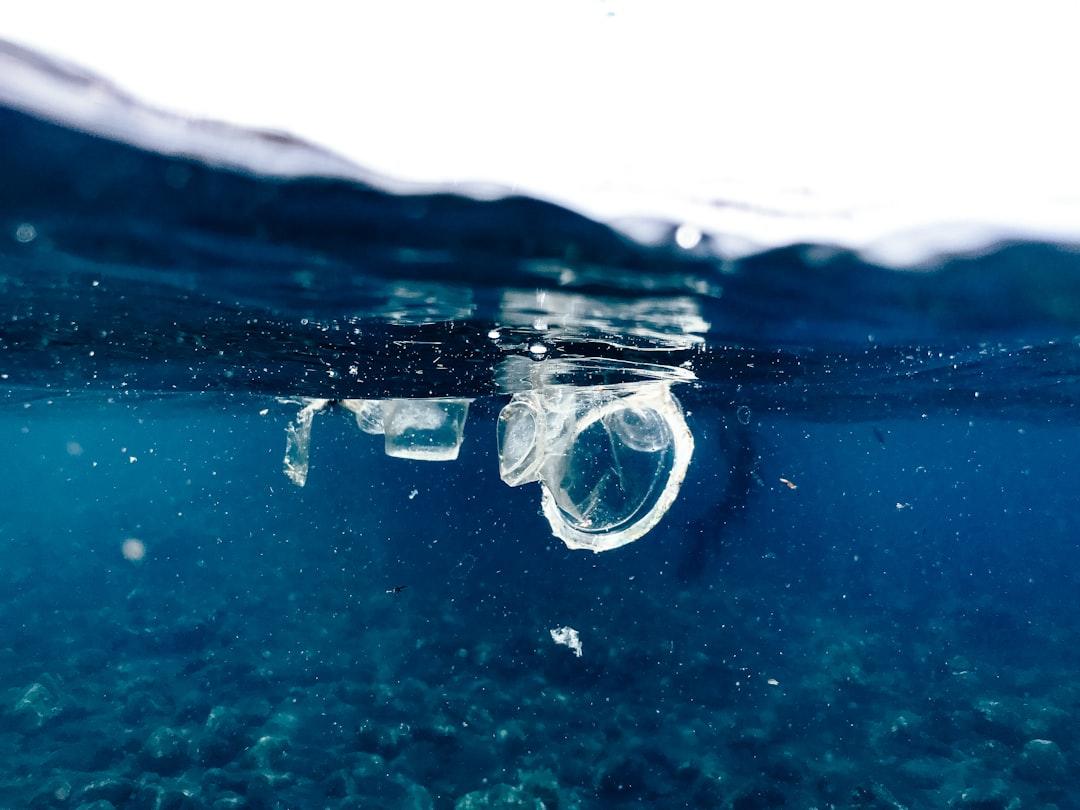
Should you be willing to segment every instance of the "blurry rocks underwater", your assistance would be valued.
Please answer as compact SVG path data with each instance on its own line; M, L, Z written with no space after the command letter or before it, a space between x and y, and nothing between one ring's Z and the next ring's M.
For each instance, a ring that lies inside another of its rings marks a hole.
M630 596L637 620L596 639L594 628L582 627L587 653L579 659L545 639L544 618L523 607L505 627L476 634L470 609L442 607L418 594L375 592L341 602L292 590L287 577L261 585L260 606L240 605L238 590L189 606L182 582L172 591L135 585L115 604L45 606L26 585L28 572L6 570L1 618L9 632L0 654L0 747L4 764L0 793L4 807L65 808L458 808L715 807L741 809L783 807L1076 807L1070 785L1080 738L1075 721L1080 704L1073 652L1056 668L983 649L981 657L939 654L966 638L968 649L1002 614L957 598L935 619L899 607L892 621L911 622L922 641L897 649L889 622L828 605L807 605L802 594L769 603L751 588L695 588L656 600L639 591ZM1029 643L1060 651L1067 632L1047 625L1019 630Z

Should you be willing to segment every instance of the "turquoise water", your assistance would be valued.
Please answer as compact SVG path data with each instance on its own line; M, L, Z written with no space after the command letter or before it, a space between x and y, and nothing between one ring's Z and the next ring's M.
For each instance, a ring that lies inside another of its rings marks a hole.
M0 521L0 806L140 808L1075 807L1078 583L1076 441L1080 263L1065 246L1013 243L917 272L879 269L850 254L805 245L728 263L666 243L643 248L584 218L530 199L481 202L445 195L400 197L342 181L271 181L140 151L0 110L0 434L5 438Z

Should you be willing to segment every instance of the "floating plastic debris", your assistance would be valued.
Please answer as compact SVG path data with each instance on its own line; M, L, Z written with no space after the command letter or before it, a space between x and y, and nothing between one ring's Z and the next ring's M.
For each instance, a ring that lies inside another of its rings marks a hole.
M355 415L357 425L363 432L374 435L384 435L382 401L376 400L352 399L342 399L340 404Z
M293 421L286 428L286 447L283 465L284 474L296 485L302 487L306 484L308 474L311 431L314 415L326 407L329 401L325 399L303 399L303 404Z
M573 651L574 655L579 658L582 657L582 646L578 631L572 627L566 626L549 630L552 640L559 645L566 646Z
M501 478L512 487L536 481L542 485L542 510L553 531L569 548L607 551L632 542L653 529L674 502L686 474L693 450L693 439L669 383L657 382L638 385L585 388L553 387L517 393L501 413L497 427Z
M338 404L354 415L358 427L367 434L384 436L386 454L393 457L432 461L446 461L457 459L464 436L464 427L471 399L404 399L382 400L347 399L338 401L305 398L298 400L280 400L285 403L303 403L293 421L286 428L286 447L283 469L287 477L298 486L305 486L308 473L312 422L315 414L332 404Z
M345 399L340 404L355 415L358 427L366 433L385 436L385 451L389 456L419 460L444 461L457 459L464 436L464 428L470 399L408 399L374 400Z
M383 427L385 435L385 451L389 456L430 461L448 461L457 459L464 436L464 428L470 399L399 399L390 400L383 404Z

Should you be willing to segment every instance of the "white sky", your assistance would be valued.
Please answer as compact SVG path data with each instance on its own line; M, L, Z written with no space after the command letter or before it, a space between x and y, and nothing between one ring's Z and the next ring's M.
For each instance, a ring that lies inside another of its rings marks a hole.
M89 67L145 101L174 111L296 133L385 175L427 181L491 181L559 201L607 218L656 214L770 241L769 225L739 211L705 211L699 203L720 197L827 215L837 240L951 219L1080 232L1080 117L1078 106L1080 16L1069 3L738 3L625 0L333 3L187 2L166 15L157 3L33 1L6 5L0 20L0 36ZM857 227L833 214L852 205L864 207Z

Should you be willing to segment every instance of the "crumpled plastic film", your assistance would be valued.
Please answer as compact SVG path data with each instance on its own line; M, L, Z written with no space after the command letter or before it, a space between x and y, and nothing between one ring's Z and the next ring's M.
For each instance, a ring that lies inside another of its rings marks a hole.
M383 418L383 401L377 400L353 399L344 399L339 402L344 408L354 414L358 428L366 433L374 435L384 435Z
M325 408L330 400L324 399L303 399L302 406L293 420L286 426L286 448L283 463L283 472L296 486L303 487L307 482L312 424L315 414Z
M657 525L677 497L693 454L693 439L680 406L667 381L627 386L580 388L558 386L517 393L501 413L497 430L501 478L512 487L538 480L542 488L542 510L556 536L571 548L607 551L637 540Z

